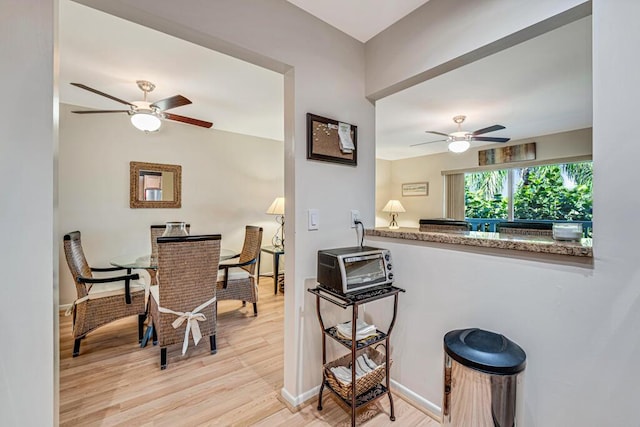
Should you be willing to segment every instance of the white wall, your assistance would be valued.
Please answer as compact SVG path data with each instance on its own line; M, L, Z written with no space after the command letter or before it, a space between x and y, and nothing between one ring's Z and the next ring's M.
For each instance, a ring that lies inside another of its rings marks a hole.
M54 368L56 361L54 349L57 344L55 307L54 256L54 153L56 129L53 116L58 113L54 107L54 2L42 1L0 0L0 49L3 57L0 67L0 89L7 102L0 103L0 182L4 183L0 205L0 219L4 229L0 265L2 272L0 295L2 306L0 310L0 340L3 349L0 359L0 426L50 426L58 414L54 408Z
M388 198L399 199L406 211L398 216L399 225L403 227L419 227L419 219L444 217L444 177L440 172L450 170L466 170L478 167L478 152L489 147L503 147L507 145L516 145L531 142L536 142L536 161L558 160L575 157L592 155L592 128L578 130L514 141L504 144L472 148L462 154L444 153L391 161L390 172L385 169L376 172L377 190L383 190L382 193L376 193L376 205L377 223L381 226L388 225L388 214L381 211ZM402 197L401 187L402 183L421 182L429 182L429 193L427 197ZM517 167L517 163L501 165L503 167ZM387 188L382 185L386 180Z
M147 134L139 131L132 126L127 115L108 114L98 115L79 115L69 112L77 107L62 104L60 114L59 191L60 203L60 217L57 241L63 254L62 237L66 232L81 230L85 253L91 266L108 266L111 258L121 255L150 253L149 225L174 220L186 221L191 224L191 234L222 233L222 247L240 251L243 242L245 225L258 225L264 228L264 243L269 244L277 226L274 217L264 213L274 198L284 194L284 155L283 142L165 121L159 132ZM182 165L182 207L178 209L130 209L129 204L129 164L132 161ZM71 303L76 297L74 284L64 257L60 257L60 304ZM271 258L265 257L262 270L271 271Z
M370 40L366 44L366 94L371 99L379 99L424 80L514 45L530 37L552 29L559 22L553 20L540 25L539 23L576 6L569 14L577 16L586 16L591 8L586 0L541 0L536 2L495 0L470 1L464 0L430 0L430 1Z
M393 379L440 407L442 395L442 337L449 329L477 327L498 331L519 343L528 354L524 393L526 426L629 426L638 424L637 398L640 394L638 328L640 324L640 272L634 218L640 208L634 189L640 146L626 136L623 124L635 121L635 90L640 86L639 59L620 54L634 50L640 41L640 30L635 19L640 13L640 2L628 0L593 0L594 116L593 128L595 256L592 268L487 254L444 246L410 243L401 244L384 239L368 239L370 244L391 248L395 260L397 284L407 288L407 293L400 296L400 316L392 340L392 352L394 356ZM384 316L382 308L370 308L367 313L374 318ZM469 31L469 37L482 37L482 32ZM451 15L437 17L446 22ZM512 21L509 14L500 19ZM509 2L520 7L522 2ZM526 10L520 16L529 16Z
M381 212L388 200L393 198L392 195L392 161L377 158L376 161L376 177L375 208L376 214L375 225L376 227L388 225L389 221L388 214Z

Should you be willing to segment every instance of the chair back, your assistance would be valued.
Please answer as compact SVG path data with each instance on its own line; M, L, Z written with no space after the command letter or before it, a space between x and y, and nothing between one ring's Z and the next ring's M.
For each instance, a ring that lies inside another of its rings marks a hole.
M151 249L151 260L157 260L158 254L157 238L162 236L166 230L166 224L159 225L150 225ZM190 233L190 224L186 224L186 228L188 233Z
M552 223L538 222L520 222L515 221L511 222L501 222L496 224L496 232L504 234L520 235L541 236L552 236L553 225Z
M254 275L256 271L257 261L260 254L262 241L263 229L262 227L248 225L245 228L245 237L242 250L238 262L241 264L253 260L257 260L254 263L240 267L248 272L249 274Z
M162 307L179 312L192 311L201 304L213 298L216 294L216 285L219 262L221 234L207 235L164 237L157 238L158 252L158 287L160 303Z
M64 235L63 239L65 256L76 286L77 296L80 299L88 294L87 286L83 283L78 282L78 277L84 277L89 278L93 277L91 269L87 261L82 248L80 231L74 231Z

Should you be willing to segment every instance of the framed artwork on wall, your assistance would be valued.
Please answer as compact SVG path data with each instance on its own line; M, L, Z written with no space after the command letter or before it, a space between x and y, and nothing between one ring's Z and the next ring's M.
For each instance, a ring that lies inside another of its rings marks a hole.
M402 184L402 197L419 196L428 196L428 182L418 182L414 183L406 183Z
M489 149L485 150L479 150L478 155L479 160L478 162L479 166L483 166L522 161L535 160L536 158L536 143L534 142L523 144Z

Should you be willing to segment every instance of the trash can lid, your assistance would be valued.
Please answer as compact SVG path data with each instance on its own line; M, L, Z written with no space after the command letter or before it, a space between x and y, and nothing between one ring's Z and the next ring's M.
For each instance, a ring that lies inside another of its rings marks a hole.
M462 365L468 366L487 373L504 375L515 374L524 370L526 363L526 354L522 348L504 336L496 333L476 328L449 331L444 337L444 348L447 354Z

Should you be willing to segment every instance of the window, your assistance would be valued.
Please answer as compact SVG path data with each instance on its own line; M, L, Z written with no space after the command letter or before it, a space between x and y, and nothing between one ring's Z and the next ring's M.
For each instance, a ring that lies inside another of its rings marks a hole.
M556 164L478 172L465 174L465 217L471 219L477 218L501 220L533 220L540 221L549 220L592 221L592 161L587 162Z

